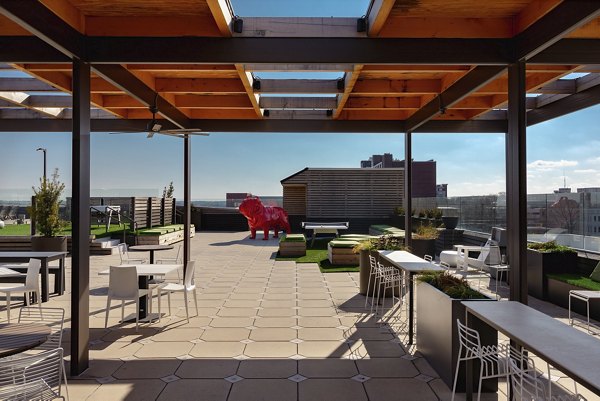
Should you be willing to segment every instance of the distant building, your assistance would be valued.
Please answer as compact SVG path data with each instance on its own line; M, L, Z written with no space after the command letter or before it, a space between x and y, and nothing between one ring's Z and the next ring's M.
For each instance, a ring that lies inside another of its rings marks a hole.
M447 188L448 184L437 184L436 187L436 197L439 198L445 198L448 196L447 193Z
M589 187L585 188L579 188L577 189L577 193L600 193L600 187Z
M554 193L557 194L567 193L571 193L571 188L558 188L558 190L554 190Z
M438 196L436 185L436 161L432 160L426 161L412 161L412 196L415 198L432 198ZM389 153L385 153L382 155L373 155L367 160L361 161L361 168L404 168L404 160L400 160L394 159L393 154ZM446 197L447 195L447 184L441 184L446 186Z
M247 193L226 193L226 207L238 207L245 198L251 194Z

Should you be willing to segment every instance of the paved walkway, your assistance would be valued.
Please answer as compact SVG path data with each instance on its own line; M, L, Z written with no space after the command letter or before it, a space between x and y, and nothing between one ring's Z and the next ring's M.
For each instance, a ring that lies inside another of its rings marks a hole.
M199 316L186 321L182 294L173 294L173 315L163 317L159 323L142 325L136 334L134 324L119 325L120 310L114 302L108 329L104 329L107 278L96 273L120 262L118 255L92 257L90 316L91 337L90 368L84 375L69 381L70 400L81 400L255 400L386 400L450 400L450 391L424 359L405 345L405 333L380 329L375 320L364 313L364 297L358 295L358 273L320 273L317 265L274 261L277 241L248 240L247 233L198 233L192 241L192 259L196 260L196 282L199 286ZM52 298L48 306L63 307L70 316L70 295ZM68 332L63 341L67 353L70 346ZM168 256L176 251L157 253L157 257ZM126 313L135 311L131 303L126 309ZM495 395L481 399L499 399ZM164 314L168 306L163 302Z

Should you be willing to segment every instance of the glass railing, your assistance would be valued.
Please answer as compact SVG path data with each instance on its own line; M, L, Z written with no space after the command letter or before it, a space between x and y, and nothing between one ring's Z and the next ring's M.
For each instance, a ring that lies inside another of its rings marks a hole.
M600 192L578 193L536 194L527 196L527 223L528 241L546 241L555 240L560 244L587 251L600 252ZM459 216L459 221L457 228L475 232L490 233L492 227L506 227L506 198L504 194L494 195L440 198L419 198L413 199L413 209L417 212L423 209L442 208L445 214Z

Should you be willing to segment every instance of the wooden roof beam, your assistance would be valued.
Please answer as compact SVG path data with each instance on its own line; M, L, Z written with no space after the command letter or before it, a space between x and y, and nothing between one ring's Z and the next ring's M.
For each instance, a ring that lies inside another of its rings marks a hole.
M447 108L451 107L458 102L487 83L496 78L505 71L505 67L491 66L480 66L476 67L444 91L435 99L431 101L406 120L406 132L411 132L418 128L429 120L443 112Z
M226 0L205 0L211 12L217 26L222 36L228 37L232 36L231 25L233 18L230 11Z
M423 99L419 96L412 96L410 97L350 97L346 103L344 110L385 110L392 109L399 110L406 109L410 110L419 109L423 104Z
M255 79L251 72L246 72L241 64L236 64L236 67L238 74L250 101L258 117L262 117L263 113L259 105L260 94L254 93L254 83Z
M600 85L597 85L550 103L531 111L527 113L527 124L532 125L536 124L577 111L600 104Z
M531 58L557 42L563 37L569 33L600 15L600 2L596 0L565 0L551 10L541 18L514 37L515 51L514 59L519 60Z
M386 96L390 96L396 94L437 94L441 92L442 82L438 79L425 79L403 80L373 79L360 79L356 81L353 90L352 95L360 94Z
M221 94L247 94L245 87L240 79L205 79L201 78L197 79L189 78L156 78L156 91L163 93L176 93L185 94L189 93L204 94L210 94L214 93Z
M368 15L368 36L375 37L373 36L378 36L389 16L395 3L395 0L373 0L372 5L370 11Z
M146 106L156 106L160 114L165 118L181 128L190 128L190 122L187 116L166 99L158 94L155 88L151 88L148 84L134 75L124 67L120 65L115 65L105 64L103 65L94 65L93 68L96 73L107 81L119 88Z
M344 89L343 93L337 96L338 102L333 114L333 118L336 119L340 116L340 114L348 100L349 97L355 86L356 82L360 76L361 71L363 67L362 65L355 65L353 71L344 74Z
M54 92L58 90L56 88L46 83L33 78L0 78L0 91L9 91L32 92L34 91L39 92Z
M261 96L260 101L260 107L264 109L268 109L271 111L275 109L320 109L325 110L329 109L331 110L335 109L337 102L336 97L285 97Z
M260 83L260 90L255 91L260 93L301 94L315 94L317 93L330 94L340 93L344 90L338 88L338 80L333 79L258 79Z
M353 71L354 66L351 64L316 64L312 63L300 64L276 64L254 63L252 64L243 64L244 70L252 72L296 72L319 71L329 71L344 72Z
M237 37L284 37L288 38L295 37L313 37L317 38L330 37L366 37L366 32L357 32L357 25L356 18L322 17L243 17L243 32L232 34Z

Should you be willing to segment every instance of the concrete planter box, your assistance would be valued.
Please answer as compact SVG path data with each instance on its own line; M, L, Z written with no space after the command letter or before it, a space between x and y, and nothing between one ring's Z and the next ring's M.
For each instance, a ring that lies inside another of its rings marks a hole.
M67 236L51 237L31 236L31 250L35 252L67 252Z
M422 258L427 255L435 256L435 251L436 239L418 239L412 238L412 246L411 253Z
M541 300L547 300L548 296L547 292L548 282L547 274L572 273L575 271L577 264L577 253L571 253L545 252L539 252L535 250L527 249L528 288L529 294Z
M440 376L443 381L452 389L459 349L459 342L456 319L465 322L465 309L460 300L453 299L429 284L419 282L417 289L417 349ZM473 317L473 328L479 331L482 345L497 345L497 332L492 328L478 319ZM465 364L463 363L460 368L457 385L457 392L465 392ZM482 386L482 392L497 392L497 379L484 380ZM474 383L478 383L479 364L474 362ZM480 302L496 301L492 299L484 299Z
M184 240L184 230L179 230L168 233L160 235L137 235L134 242L138 245L168 245ZM195 227L193 224L190 228L190 237L195 237Z
M391 225L393 226L404 230L405 228L405 216L403 215L395 215L395 214L391 216Z
M547 300L552 303L568 309L569 295L569 290L577 290L590 291L583 288L572 285L568 283L550 278L547 278ZM600 302L597 300L591 300L589 304L590 308L590 318L596 320L600 321ZM571 310L581 315L586 316L587 314L585 302L573 298L572 303Z

